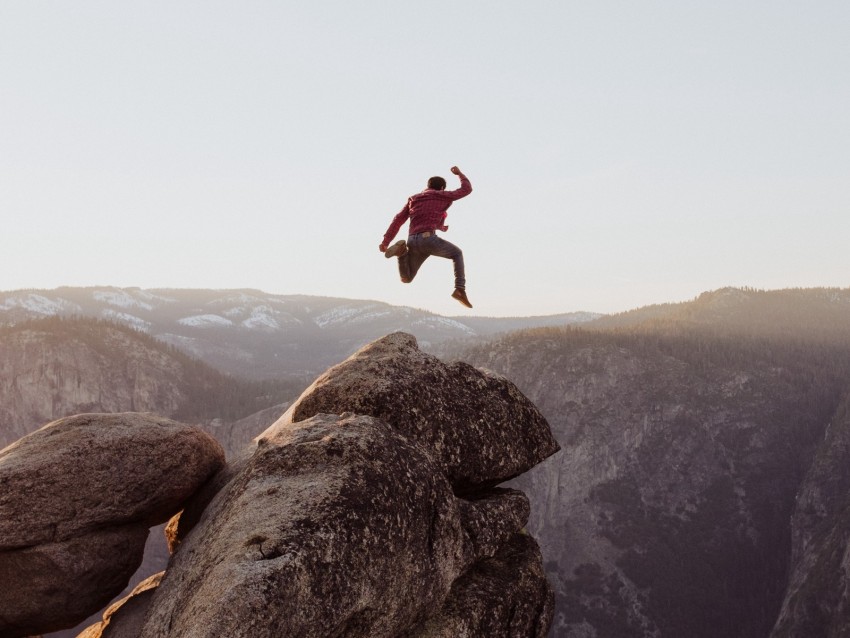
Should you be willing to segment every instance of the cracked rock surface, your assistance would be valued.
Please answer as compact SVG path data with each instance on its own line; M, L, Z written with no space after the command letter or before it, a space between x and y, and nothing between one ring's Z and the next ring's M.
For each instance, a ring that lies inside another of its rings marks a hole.
M554 616L554 593L542 568L542 557L536 541L526 534L517 534L504 544L494 556L482 559L454 583L442 609L430 617L424 624L405 634L403 638L409 638L508 637L546 638Z
M416 624L442 605L455 580L479 559L493 554L524 525L528 515L528 500L519 492L503 489L470 502L456 497L437 463L418 446L378 419L367 416L322 414L281 428L266 436L245 466L212 500L195 527L181 542L155 595L142 633L146 638L234 636L324 638L328 636L392 638Z
M341 363L329 369L310 386L276 423L257 439L272 436L278 429L321 413L351 412L379 418L426 449L448 478L456 493L467 493L493 486L522 474L559 450L546 420L535 406L507 379L460 362L448 364L419 350L414 336L398 331L369 344Z

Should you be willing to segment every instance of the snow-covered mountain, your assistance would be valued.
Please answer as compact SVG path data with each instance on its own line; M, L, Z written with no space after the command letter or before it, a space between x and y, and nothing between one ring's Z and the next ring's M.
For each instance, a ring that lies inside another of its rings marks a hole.
M474 338L522 328L563 325L586 322L599 317L596 313L583 312L524 318L446 317L408 307L399 307L375 301L293 295L274 295L255 290L152 289L102 287L49 289L0 292L0 326L48 316L78 316L93 317L125 324L185 351L230 374L258 378L298 375L310 377L341 360L364 344L390 332L402 330L416 335L424 349L449 340Z

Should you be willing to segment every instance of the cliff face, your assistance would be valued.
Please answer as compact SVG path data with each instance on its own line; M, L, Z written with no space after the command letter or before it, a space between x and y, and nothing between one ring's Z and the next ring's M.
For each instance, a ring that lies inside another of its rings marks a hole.
M807 472L805 497L829 522L818 538L829 537L841 557L846 544L846 527L835 528L835 517L823 513L829 508L815 497L823 489L836 493L835 479L825 483L816 476L849 475L836 459L847 460L837 427L824 442L824 434L849 380L847 353L701 335L609 334L568 331L538 331L508 338L464 354L466 360L509 376L545 414L563 450L560 455L515 482L533 501L529 530L540 540L548 573L556 588L555 636L768 636L781 610L793 563L808 574L811 523L794 503ZM830 573L836 586L844 581L835 568ZM794 522L795 562L792 558L792 513ZM797 627L785 635L829 635L800 633ZM819 463L810 463L820 445Z
M796 506L792 519L792 550L789 582L779 617L771 637L794 638L798 636L844 636L850 629L850 489L850 395L844 401L829 424L799 491Z
M137 411L173 415L186 399L187 374L178 361L163 351L144 347L129 331L104 326L97 336L97 347L92 347L92 342L85 333L59 332L51 328L32 328L6 332L0 343L0 447L20 438L42 424L67 415L94 411L114 412Z
M18 439L47 422L69 415L88 412L150 412L203 424L225 441L240 445L257 432L251 429L249 437L240 433L251 426L250 422L232 427L239 418L294 397L301 387L283 383L239 382L131 328L101 321L55 318L0 328L0 448Z

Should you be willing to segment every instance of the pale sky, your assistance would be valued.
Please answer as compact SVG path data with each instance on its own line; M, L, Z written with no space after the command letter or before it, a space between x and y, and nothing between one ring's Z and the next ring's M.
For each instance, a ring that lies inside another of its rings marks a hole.
M449 314L528 315L585 310L612 313L652 303L681 301L723 286L771 287L850 286L850 3L843 1L466 1L157 1L153 2L0 0L0 290L101 285L184 288L257 288L267 292L373 299ZM400 284L394 260L384 260L377 247L392 217L431 175L443 175L454 189L453 163L470 177L475 192L450 208L446 238L464 249L471 312L452 300L451 262L431 257L411 285Z

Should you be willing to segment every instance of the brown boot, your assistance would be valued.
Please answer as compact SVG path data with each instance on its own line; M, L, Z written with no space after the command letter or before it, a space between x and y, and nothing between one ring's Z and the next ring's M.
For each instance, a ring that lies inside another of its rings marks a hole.
M466 296L465 289L460 288L456 288L451 296L462 304L469 308L473 307Z
M388 248L384 253L385 257L389 258L397 256L403 256L407 252L407 248L405 240L400 240Z

